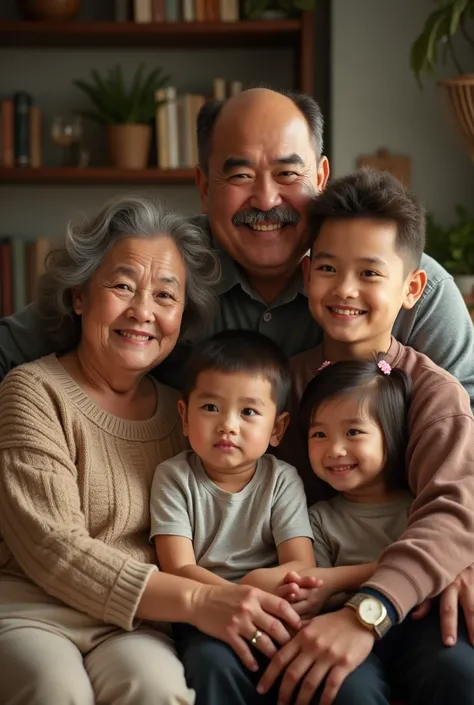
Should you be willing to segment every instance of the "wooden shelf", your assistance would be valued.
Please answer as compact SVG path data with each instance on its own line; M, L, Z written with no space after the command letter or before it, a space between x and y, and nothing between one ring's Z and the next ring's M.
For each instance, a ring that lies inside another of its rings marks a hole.
M0 46L5 47L54 47L151 46L173 48L189 48L242 47L251 46L255 48L265 47L284 48L297 46L300 40L304 22L297 19L276 21L203 22L148 23L90 22L79 21L66 22L0 21Z
M82 185L132 183L190 184L194 183L194 169L178 169L162 170L155 168L150 168L142 170L126 169L118 169L110 167L86 168L62 168L58 167L28 168L12 168L0 167L0 184L19 184L23 185L32 184L40 185L61 184L67 185L76 184L84 184Z

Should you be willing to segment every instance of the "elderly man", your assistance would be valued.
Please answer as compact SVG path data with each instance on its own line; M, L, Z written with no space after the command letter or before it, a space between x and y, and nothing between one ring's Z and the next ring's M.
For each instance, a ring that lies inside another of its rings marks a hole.
M223 103L209 103L202 109L198 122L199 161L196 177L204 215L197 220L209 233L210 242L219 250L222 266L222 277L218 291L220 306L212 327L205 334L228 328L244 328L261 331L278 342L289 356L315 346L321 339L321 331L311 317L304 293L300 264L307 248L306 206L310 198L325 186L329 173L328 159L322 155L322 117L316 102L304 95L253 88ZM398 340L423 352L458 378L469 392L474 403L474 330L461 296L452 279L443 268L428 256L423 256L422 265L428 275L428 283L422 298L412 310L402 310L393 331ZM0 370L3 374L15 365L51 352L51 345L36 331L34 305L16 315L0 322ZM443 638L457 634L457 597L465 609L471 639L474 644L474 580L468 568L444 594L442 603L447 615L443 622ZM254 683L245 672L235 672L234 687L225 682L219 696L219 681L210 681L208 702L226 702L253 703ZM178 387L180 382L180 367L187 350L184 344L166 367L160 366L161 378ZM286 671L291 681L304 678L306 669L302 660ZM358 664L334 664L336 682ZM212 678L233 679L233 667L230 662L226 668L217 669ZM287 683L284 698L287 703L289 689ZM206 672L194 676L209 679ZM306 687L304 703L310 697ZM359 631L355 630L354 640L359 638ZM272 679L263 682L267 687Z

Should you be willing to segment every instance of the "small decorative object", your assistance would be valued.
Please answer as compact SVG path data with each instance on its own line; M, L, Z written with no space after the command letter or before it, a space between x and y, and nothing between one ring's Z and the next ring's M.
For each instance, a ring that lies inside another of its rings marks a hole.
M155 118L157 108L164 103L156 99L156 92L168 83L169 78L158 67L145 76L145 66L142 62L135 73L129 89L127 89L122 69L119 65L111 68L104 79L96 70L91 70L92 82L77 80L73 82L90 100L94 109L80 112L82 116L93 120L106 127L109 156L112 165L118 168L144 169L147 165L152 131L152 123Z
M474 0L437 0L437 6L427 17L424 28L411 47L410 62L411 68L420 86L422 74L433 76L438 63L444 63L449 56L457 71L458 76L440 81L446 100L447 105L464 140L469 155L474 161L474 72L474 37L472 31L472 20L474 16ZM459 48L458 37L467 47L466 56L470 56L467 74L461 64L453 40L456 35L456 47Z
M357 167L370 167L382 171L388 171L404 185L408 188L410 187L411 167L411 158L405 155L396 155L390 152L387 148L383 147L378 149L374 154L362 155L357 160Z
M51 137L54 143L60 147L60 163L61 167L78 167L80 164L80 141L82 137L82 123L80 115L64 116L60 115L53 118L51 129Z
M21 15L26 19L40 21L70 21L75 18L80 8L80 0L18 0L18 8Z
M456 219L451 225L444 227L438 224L430 214L427 219L427 239L426 252L432 256L450 272L464 297L474 296L474 217L471 217L464 206L459 205L455 207Z
M247 18L251 20L267 19L270 20L281 19L300 14L304 11L313 9L315 5L315 0L244 0L244 13Z

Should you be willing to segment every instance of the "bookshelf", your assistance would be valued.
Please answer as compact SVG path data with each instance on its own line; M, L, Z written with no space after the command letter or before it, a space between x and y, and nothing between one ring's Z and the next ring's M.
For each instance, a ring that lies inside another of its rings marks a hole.
M28 168L12 167L0 167L0 184L49 184L53 185L64 184L76 185L85 184L100 184L104 185L133 183L142 184L192 184L194 180L194 169L173 169L161 170L157 168L151 168L140 170L121 169L110 167L74 168L52 167Z

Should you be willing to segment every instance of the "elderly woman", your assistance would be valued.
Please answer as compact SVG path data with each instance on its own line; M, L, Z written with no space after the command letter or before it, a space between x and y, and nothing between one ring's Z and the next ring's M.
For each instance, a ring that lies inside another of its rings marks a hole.
M149 492L155 466L184 448L176 406L176 392L154 381L147 373L171 352L181 332L186 335L191 325L202 326L213 309L212 289L218 274L216 263L199 230L177 215L167 214L141 198L129 198L110 202L94 220L68 230L65 247L50 254L39 303L47 328L54 333L59 353L12 370L0 387L0 704L5 705L149 705L194 703L194 692L186 686L184 674L163 621L187 622L231 645L249 668L256 667L248 643L260 628L282 643L289 638L281 619L297 627L299 619L288 604L255 588L235 585L213 587L158 572L149 538ZM274 650L264 638L257 645L270 656Z

